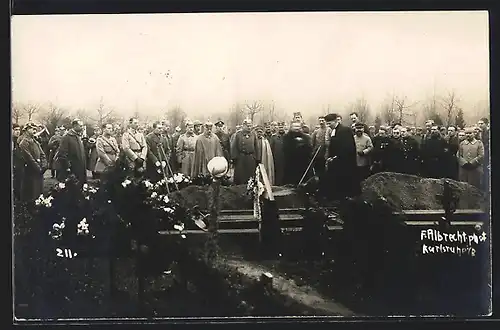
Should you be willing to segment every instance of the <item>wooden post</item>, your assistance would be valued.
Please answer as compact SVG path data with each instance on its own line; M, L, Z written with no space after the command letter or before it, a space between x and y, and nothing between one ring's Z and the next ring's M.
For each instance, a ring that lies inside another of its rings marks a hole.
M219 179L215 179L212 184L213 195L211 208L210 212L209 231L209 232L213 234L217 234L218 228L218 218L220 211L220 190L221 182Z
M218 233L218 219L220 211L220 189L221 183L220 179L214 178L212 185L212 200L210 209L210 213L207 239L206 246L206 257L208 262L215 259L218 253L218 241L217 237Z
M279 217L279 211L272 191L272 187L268 178L267 173L263 164L259 164L259 169L264 185L265 190L263 196L264 197L259 222L259 235L261 256L265 258L269 257L273 258L277 256L280 245L281 227Z

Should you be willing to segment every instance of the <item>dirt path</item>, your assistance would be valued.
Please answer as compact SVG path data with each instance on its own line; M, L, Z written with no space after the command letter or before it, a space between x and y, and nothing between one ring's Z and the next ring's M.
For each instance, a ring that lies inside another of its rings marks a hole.
M279 273L259 264L232 257L225 260L226 265L230 267L234 271L255 281L260 280L262 274L267 273L272 274L272 288L278 292L282 296L291 303L302 305L305 310L309 310L316 316L355 316L355 313L339 303L331 299L324 297L311 287L306 285L302 286L297 285L294 280L290 279Z

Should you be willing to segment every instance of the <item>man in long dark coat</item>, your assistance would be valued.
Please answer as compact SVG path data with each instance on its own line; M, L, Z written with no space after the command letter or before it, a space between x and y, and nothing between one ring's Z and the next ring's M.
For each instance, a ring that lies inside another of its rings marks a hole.
M31 123L28 123L22 140L19 145L22 157L24 161L24 176L22 181L21 200L25 202L31 202L38 198L43 192L43 181L44 183L43 175L47 167L47 163L46 156L41 146L34 136L35 136L37 130L37 126Z
M484 149L483 172L482 188L484 192L489 192L490 186L489 188L490 174L490 134L489 119L485 117L478 121L478 126L481 131L481 140L483 144Z
M403 145L404 155L404 173L414 175L418 175L420 170L420 146L418 142L411 136L406 128L400 128L401 136L401 140Z
M373 139L373 144L374 148L372 154L372 159L373 163L371 167L371 174L387 171L387 163L389 155L390 147L390 137L387 136L386 129L385 127L380 127L378 132Z
M251 130L252 123L250 119L246 119L243 123L241 131L235 133L234 139L231 145L231 150L230 154L234 165L234 184L238 185L241 184L246 184L250 178L254 176L257 164L257 161L262 157L258 154L259 150L258 145L258 140L256 133Z
M285 158L283 148L283 137L285 133L284 127L284 123L273 122L271 125L271 130L272 134L269 140L270 145L273 156L274 162L274 166L275 174L274 172L275 182L276 186L283 185L284 169Z
M55 133L50 139L48 145L49 152L48 163L49 167L51 171L51 177L53 178L56 176L57 164L55 157L58 150L62 138L63 132L61 128L62 127L56 127L55 132Z
M171 140L170 148L171 148L170 158L170 162L173 170L175 174L176 173L180 171L180 164L178 161L178 156L176 152L176 149L177 143L181 134L182 134L180 126L176 126L175 131L172 135Z
M147 146L146 171L146 175L151 181L156 182L165 176L170 177L171 175L168 171L167 164L166 162L170 159L166 156L170 154L170 150L165 150L165 148L162 148L165 144L164 138L162 134L164 128L160 122L154 122L153 125L153 131L146 136L145 138Z
M326 170L325 177L322 181L321 188L326 196L337 199L354 196L360 189L354 175L348 175L356 170L356 148L353 133L349 127L344 126L339 122L341 120L337 114L328 114L325 118L326 123L330 128L327 135Z
M437 126L432 126L430 135L424 142L421 151L423 163L423 173L426 177L439 179L446 176L445 168L444 164L446 163L446 154L447 144L444 138L442 138Z
M312 157L312 146L310 137L301 131L302 123L298 121L295 121L291 123L289 131L283 136L284 166L284 174L283 183L286 184L297 185L300 181L306 170ZM312 166L308 171L303 180L304 183L313 176Z
M224 123L222 120L218 120L215 124L216 132L215 130L215 135L219 138L224 155L229 164L231 160L230 153L230 139L228 134L224 132Z
M176 154L175 153L175 149L174 140L173 136L171 132L171 123L167 120L162 120L161 123L163 127L163 133L162 131L163 141L163 147L165 151L167 154L168 164L171 170L175 173L177 170L175 166L176 161L177 160L173 159L172 153Z
M12 146L13 168L13 193L15 201L20 201L21 197L22 180L24 168L24 163L19 145L19 139L21 132L21 128L18 124L14 124L12 130Z
M458 180L458 172L459 170L457 154L459 149L459 141L456 128L455 126L448 126L448 133L445 139L447 143L446 156L447 159L446 164L446 177L454 180Z
M84 146L82 140L83 122L80 120L72 120L72 128L62 137L58 153L58 161L60 166L60 170L57 174L58 181L63 181L71 174L75 176L81 185L87 181L86 156Z

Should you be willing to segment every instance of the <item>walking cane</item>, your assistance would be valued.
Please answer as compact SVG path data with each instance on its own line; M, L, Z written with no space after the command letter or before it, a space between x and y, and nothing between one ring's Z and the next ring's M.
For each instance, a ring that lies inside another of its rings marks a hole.
M316 151L307 168L298 184L299 185L301 184L309 170L318 154L321 148L319 145Z
M160 161L160 165L163 176L165 180L166 181L167 181L167 173L166 175L165 170L161 164L161 159ZM161 143L161 142L156 145L160 148L162 149L160 150L164 153ZM167 192L169 195L170 191L168 186L168 182L166 182L166 186Z
M172 170L168 161L162 144L161 143L159 144L162 154L163 152L163 156L165 159L166 165L168 170L167 173L170 172L170 173L172 176L172 177L176 190L179 190L178 186L175 180L173 170Z

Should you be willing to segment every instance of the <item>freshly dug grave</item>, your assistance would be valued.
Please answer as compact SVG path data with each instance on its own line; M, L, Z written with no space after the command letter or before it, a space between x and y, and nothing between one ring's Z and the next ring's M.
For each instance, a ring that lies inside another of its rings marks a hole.
M382 172L371 176L362 183L362 199L369 201L373 201L381 197L386 198L389 204L396 209L407 210L425 210L442 209L443 207L436 195L443 193L443 180L427 178L404 174L388 172ZM487 200L480 190L467 183L449 180L453 191L457 191L460 198L456 209L487 209Z
M213 198L213 190L211 186L195 186L193 185L171 193L170 198L185 207L190 208L197 205L201 209L208 209ZM234 186L220 186L220 203L221 210L253 209L253 203L252 198L247 192L247 185L236 185ZM285 196L279 196L275 197L279 208L294 208L303 207L303 202L298 193L292 193ZM290 189L289 187L274 186L273 191L274 193Z

